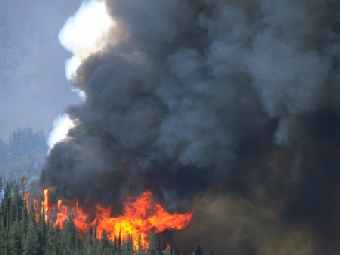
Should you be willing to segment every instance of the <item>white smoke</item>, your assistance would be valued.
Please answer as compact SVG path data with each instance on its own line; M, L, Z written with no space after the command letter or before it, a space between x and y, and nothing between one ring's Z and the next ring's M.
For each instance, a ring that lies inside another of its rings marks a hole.
M65 74L67 79L72 80L83 60L90 55L100 50L104 47L103 42L105 37L115 25L115 22L109 14L107 10L105 2L101 1L92 0L84 2L74 16L68 19L59 34L59 40L63 47L73 54L73 56L65 62ZM66 114L57 119L54 123L54 127L49 137L48 144L50 150L58 143L65 140L70 129L74 128L76 123ZM82 91L74 89L82 100L86 101L86 94Z
M50 134L48 141L49 150L50 150L58 143L65 140L67 138L69 130L70 130L76 126L74 122L69 116L70 115L66 114L57 119L54 123L54 127L51 133Z
M68 19L64 26L61 30L59 36L59 40L63 47L72 53L73 57L66 62L66 77L71 80L84 59L95 52L99 51L104 47L103 43L103 39L116 24L115 22L109 14L107 10L105 2L93 0L84 2L74 16Z

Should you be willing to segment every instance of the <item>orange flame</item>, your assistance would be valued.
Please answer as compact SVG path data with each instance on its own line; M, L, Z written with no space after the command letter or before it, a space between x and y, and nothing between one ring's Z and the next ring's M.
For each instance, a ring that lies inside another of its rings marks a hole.
M44 189L43 193L44 197L42 203L42 208L41 206L42 210L42 215L44 215L45 221L48 222L50 213L50 202L49 191L48 189Z
M69 212L68 207L64 205L62 200L58 200L57 205L57 213L54 225L55 228L59 229L63 229L68 218Z
M58 229L63 229L70 218L79 233L84 234L95 228L96 238L101 240L105 235L108 240L117 241L122 244L132 241L133 248L136 250L145 250L149 248L150 244L149 238L151 234L161 233L167 230L181 230L186 228L192 220L192 213L169 213L158 203L154 201L153 196L151 192L144 192L134 200L129 200L125 202L122 215L116 217L112 216L112 209L101 205L96 205L96 212L94 220L86 211L80 207L78 202L65 204L62 200L58 200L57 205L52 205L49 198L49 191L44 189L44 199L41 203L46 222ZM55 215L53 220L53 214Z

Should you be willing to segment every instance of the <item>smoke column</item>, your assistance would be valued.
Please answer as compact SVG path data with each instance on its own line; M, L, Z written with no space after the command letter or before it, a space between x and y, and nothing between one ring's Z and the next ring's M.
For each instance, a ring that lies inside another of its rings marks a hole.
M176 237L176 244L189 249L191 244L201 243L217 254L333 254L339 252L339 169L340 120L339 109L339 3L334 1L308 0L238 0L107 0L85 2L77 13L67 22L60 35L61 43L74 55L67 65L67 76L78 90L85 95L82 104L69 107L67 113L74 125L68 132L67 138L54 142L41 178L43 186L55 187L58 194L67 198L76 198L88 204L98 201L112 205L119 210L126 195L137 195L149 189L171 210L194 210L194 222L191 228Z

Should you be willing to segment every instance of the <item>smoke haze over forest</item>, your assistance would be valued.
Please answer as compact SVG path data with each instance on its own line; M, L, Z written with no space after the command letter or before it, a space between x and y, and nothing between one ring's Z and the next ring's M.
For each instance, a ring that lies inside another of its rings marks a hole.
M0 15L0 51L1 55L0 64L0 138L7 139L13 131L19 128L31 128L35 130L48 132L53 126L53 120L65 110L66 106L79 100L77 95L72 92L64 74L64 64L67 54L58 41L58 34L68 16L72 14L80 4L80 0L47 1L41 0L28 1L14 0L5 0L1 2Z

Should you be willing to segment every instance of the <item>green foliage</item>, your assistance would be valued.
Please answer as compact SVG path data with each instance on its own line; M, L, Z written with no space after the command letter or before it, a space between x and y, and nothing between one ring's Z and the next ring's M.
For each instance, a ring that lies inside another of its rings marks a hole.
M39 255L43 254L43 249L41 241L39 237L40 234L38 226L31 220L29 222L27 231L23 238L23 255ZM19 254L21 253L16 253Z
M25 189L23 182L21 185L15 183L9 184L3 187L0 179L0 192L4 189L3 197L0 197L0 255L167 255L177 255L173 252L159 250L159 245L155 236L151 237L149 251L133 251L132 241L122 244L120 240L112 242L108 239L106 233L103 234L103 238L100 242L95 238L95 234L90 232L86 235L80 235L76 230L72 222L72 219L68 221L63 230L57 230L44 222L43 217L37 222L34 216L28 213L23 197L23 192Z

